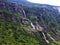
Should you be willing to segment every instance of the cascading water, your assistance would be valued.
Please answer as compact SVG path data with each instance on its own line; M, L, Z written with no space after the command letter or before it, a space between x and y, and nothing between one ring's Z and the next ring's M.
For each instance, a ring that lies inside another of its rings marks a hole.
M46 38L45 34L42 32L43 35L45 40L48 44L50 43Z
M31 21L31 25L34 30L35 28L35 27Z
M23 8L21 4L21 9L23 13L23 17L27 18L26 17L26 14L24 9Z
M54 41L56 40L52 37L49 37Z
M26 14L24 9L22 8L24 18L25 16L26 18Z

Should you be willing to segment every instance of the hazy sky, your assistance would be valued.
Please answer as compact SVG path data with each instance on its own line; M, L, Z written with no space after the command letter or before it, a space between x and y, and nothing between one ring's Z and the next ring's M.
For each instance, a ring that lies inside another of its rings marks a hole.
M60 6L60 0L28 0L28 1L36 3L44 4L48 4L53 5Z

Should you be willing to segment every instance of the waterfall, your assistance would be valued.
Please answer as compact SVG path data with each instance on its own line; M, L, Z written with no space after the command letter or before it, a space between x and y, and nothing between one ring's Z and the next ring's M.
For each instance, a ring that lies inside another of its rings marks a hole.
M48 44L50 43L46 38L45 34L42 32L43 35L45 40Z
M26 18L26 14L24 9L22 8L24 18L25 16Z
M31 21L31 25L34 30L35 28L35 27Z
M54 41L56 40L52 37L49 37Z
M26 19L26 14L24 8L23 10L23 5L20 6L22 7L20 7L23 13L23 15Z
M16 4L16 5L20 6L19 7L21 10L23 14L23 18L24 16L26 19L26 14L24 8L23 10L23 5L22 4L18 4L20 5Z

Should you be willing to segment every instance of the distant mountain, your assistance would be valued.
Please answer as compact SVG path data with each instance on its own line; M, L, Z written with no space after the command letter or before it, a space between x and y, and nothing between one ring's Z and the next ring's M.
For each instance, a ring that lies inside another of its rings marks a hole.
M59 10L60 6L56 6L45 4L40 4L28 2L27 0L7 0L8 2L20 4L27 6L26 5L30 6L34 6L41 7L39 6L45 7L50 9L53 8L58 10L59 12L60 8Z

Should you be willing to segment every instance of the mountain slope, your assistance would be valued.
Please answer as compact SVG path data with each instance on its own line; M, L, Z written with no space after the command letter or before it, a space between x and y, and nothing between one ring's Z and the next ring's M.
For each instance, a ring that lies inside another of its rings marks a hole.
M59 41L60 43L60 37L59 39L60 35L60 22L59 18L60 20L60 15L57 9L52 8L54 7L48 6L48 7L44 5L44 6L39 5L41 6L35 6L35 3L33 7L30 2L30 5L26 5L18 4L11 2L13 3L10 2L0 1L0 33L1 31L0 36L0 44L3 45L45 45L43 44L48 45L60 45ZM48 8L49 7L51 8Z

